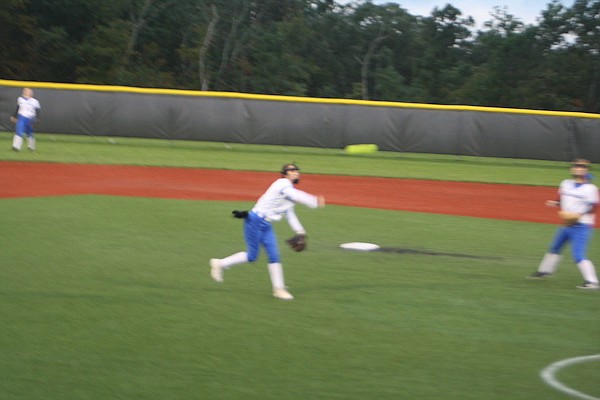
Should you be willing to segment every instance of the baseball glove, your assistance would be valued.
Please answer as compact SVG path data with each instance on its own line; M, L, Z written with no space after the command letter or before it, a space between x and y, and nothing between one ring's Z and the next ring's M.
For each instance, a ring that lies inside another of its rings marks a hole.
M303 234L297 234L292 237L286 240L287 243L294 251L299 252L305 250L307 246L307 236Z
M561 210L562 211L558 211L558 215L563 225L567 226L571 226L577 223L582 214L574 212L565 211Z
M242 219L247 217L248 215L248 211L244 211L234 210L232 212L233 217Z

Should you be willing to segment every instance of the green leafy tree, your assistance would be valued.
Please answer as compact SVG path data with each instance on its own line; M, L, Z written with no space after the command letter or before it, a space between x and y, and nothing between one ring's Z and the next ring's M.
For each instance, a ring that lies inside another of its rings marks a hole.
M86 61L77 54L77 49L84 39L100 25L105 24L117 15L119 10L119 0L36 0L29 3L26 11L36 22L37 28L32 42L33 54L30 61L31 68L35 71L35 78L41 80L51 80L63 82L74 82L77 78L77 66Z
M37 20L27 13L28 1L24 0L5 0L0 8L0 54L0 76L11 79L33 79L35 72L31 65L31 60L34 56L33 49L33 40L37 26Z
M99 84L106 83L117 84L119 81L119 71L121 66L117 60L121 60L126 48L127 40L129 36L127 23L120 19L114 19L108 26L100 25L90 32L85 41L78 46L78 53L82 60L76 70L78 76L77 81L83 83L94 83Z
M299 16L285 21L264 25L255 31L252 50L253 54L249 55L249 59L254 67L251 72L246 78L251 80L246 84L252 88L253 92L259 93L303 96L307 94L310 78L316 67L303 57L307 47L311 46L311 38L310 33L304 20Z
M353 46L354 58L360 66L360 99L378 99L382 98L379 92L383 90L382 84L376 81L378 76L383 77L396 74L401 75L398 71L392 72L392 69L397 69L395 61L402 60L402 58L395 58L393 49L397 45L403 55L407 55L405 44L412 40L412 36L416 19L409 15L406 10L396 4L390 3L380 6L367 2L356 7L350 17L350 21L358 33L358 39ZM377 69L383 69L382 73L377 73Z
M419 40L422 53L419 58L418 70L416 74L416 80L430 93L426 100L430 102L443 103L448 102L452 89L460 85L463 78L456 74L448 73L446 71L456 71L468 56L470 51L472 33L470 29L474 24L472 17L462 18L462 11L449 4L440 9L435 7L430 16L422 20Z
M474 74L458 92L462 99L471 99L473 103L480 105L510 107L535 107L527 98L526 94L530 89L533 78L537 76L538 66L544 54L544 46L540 45L538 38L538 30L534 27L527 27L518 19L503 9L496 7L493 15L493 19L485 23L487 30L479 33L477 41L473 47Z
M583 72L587 77L588 82L584 99L584 110L592 112L600 112L600 32L599 28L600 14L600 0L576 0L573 6L567 14L569 26L569 31L575 36L575 42L572 49L586 59L586 66Z
M556 0L551 0L536 24L525 25L505 8L496 8L483 30L474 32L472 19L450 4L434 9L429 17L413 17L396 2L376 4L371 0L336 1L328 0L5 0L0 11L0 47L3 56L0 60L0 73L4 78L229 91L306 96L515 107L600 112L600 0L576 0L572 7L566 7Z

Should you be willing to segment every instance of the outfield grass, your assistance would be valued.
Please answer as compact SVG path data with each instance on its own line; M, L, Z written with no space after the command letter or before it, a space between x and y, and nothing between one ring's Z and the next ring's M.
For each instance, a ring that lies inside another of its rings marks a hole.
M115 138L85 136L38 134L37 151L33 153L26 151L16 153L10 150L11 133L1 132L0 141L5 143L4 148L0 148L0 160L142 165L240 170L275 171L285 162L297 161L306 173L345 175L380 176L386 177L445 180L555 186L568 171L567 163L554 161L488 158L480 157L392 152L380 152L362 155L347 155L340 149L331 149L258 145L246 145L210 142L174 141L155 139Z
M153 199L91 195L0 200L0 241L3 251L0 267L0 397L8 399L429 399L563 399L567 397L546 385L538 376L543 367L562 359L600 353L600 293L575 290L582 278L568 256L554 279L537 283L524 279L537 265L555 229L553 225L335 206L319 210L297 209L310 235L309 251L298 255L282 246L286 280L297 300L283 303L272 298L264 256L256 264L240 266L226 273L224 284L215 284L208 275L208 258L228 255L243 248L240 221L229 217L230 209L249 207L251 203ZM333 150L276 148L268 146L235 146L231 150L218 143L174 143L128 140L122 146L98 142L99 138L63 138L42 142L37 153L0 151L0 158L60 162L86 162L270 170L292 157L320 173L355 173L363 170L421 178L446 179L459 171L465 181L484 179L474 167L488 168L488 181L512 181L545 176L555 184L565 175L558 163L518 160L481 160L444 156L378 154L373 156L349 157ZM557 376L571 387L600 399L597 362L566 368ZM370 241L381 245L449 255L348 252L337 247L346 241ZM595 235L589 256L600 265L600 239ZM276 225L280 242L291 233L284 222Z

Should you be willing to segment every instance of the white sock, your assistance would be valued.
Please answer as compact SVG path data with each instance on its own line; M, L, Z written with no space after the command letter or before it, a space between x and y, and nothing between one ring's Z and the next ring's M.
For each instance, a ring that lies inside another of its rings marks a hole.
M280 263L269 263L268 266L269 274L271 279L272 285L274 289L284 289L285 287L283 271L282 264Z
M31 137L28 137L28 148L31 150L35 150L35 142L36 144L35 138Z
M598 283L598 279L596 273L595 268L593 264L590 260L584 260L580 262L577 265L585 281L588 281L594 283Z
M556 270L561 258L561 255L553 253L546 253L543 258L538 268L538 272L548 273L553 274Z
M224 258L220 260L220 264L223 269L227 269L233 266L238 264L247 263L248 261L247 253L245 252L239 252Z
M23 139L22 137L15 134L13 138L12 147L17 150L21 150Z

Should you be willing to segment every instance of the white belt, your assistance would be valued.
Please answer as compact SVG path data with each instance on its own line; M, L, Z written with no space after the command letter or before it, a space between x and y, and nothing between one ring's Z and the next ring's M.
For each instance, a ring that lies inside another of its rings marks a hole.
M254 210L253 208L252 212L258 216L260 218L268 222L270 222L270 219L265 215L264 214Z

